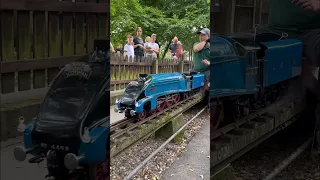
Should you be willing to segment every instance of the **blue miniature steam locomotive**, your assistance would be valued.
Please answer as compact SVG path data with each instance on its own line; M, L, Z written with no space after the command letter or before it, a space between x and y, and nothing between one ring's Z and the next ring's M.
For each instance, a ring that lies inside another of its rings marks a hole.
M109 179L109 152L110 114L109 110L110 102L110 95L109 86L110 80L109 71L106 65L107 61L106 50L100 50L94 53L91 62L87 58L83 58L76 62L66 65L58 74L53 81L42 103L37 117L26 125L23 124L24 119L20 119L20 124L17 129L23 134L24 147L16 147L14 150L14 155L17 160L23 162L26 158L28 153L33 156L28 163L38 163L47 159L48 174L45 178L62 180L80 177L85 179L100 180L104 180ZM97 40L94 44L106 44L106 40Z
M215 105L211 107L211 125L218 129L220 121L228 119L233 121L241 117L248 115L249 111L263 107L270 103L275 101L278 97L286 91L289 81L300 75L301 71L302 55L303 46L302 42L296 39L289 39L286 34L279 34L268 31L262 31L258 33L256 31L251 33L243 33L230 36L214 35L210 37L211 49L210 53L211 59L211 69L210 96L211 100Z
M204 74L198 73L194 73L186 74L175 72L177 73L150 74L141 74L138 79L129 83L126 88L123 95L118 99L116 101L117 107L115 108L115 112L125 113L126 118L130 118L137 115L139 120L145 119L148 115L152 115L163 110L168 107L168 108L177 103L182 99L188 98L192 94L198 92L204 84Z

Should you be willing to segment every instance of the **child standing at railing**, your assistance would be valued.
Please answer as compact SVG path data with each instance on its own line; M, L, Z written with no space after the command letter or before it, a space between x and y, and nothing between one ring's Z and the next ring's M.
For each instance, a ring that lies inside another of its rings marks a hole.
M131 61L134 62L134 49L133 45L134 45L133 41L133 37L130 33L128 36L127 34L127 43L124 47L124 57L127 58L128 58L128 62L130 62L130 57L131 59Z
M147 36L145 40L144 46L145 50L145 57L148 59L152 58L153 53L151 45L151 41L152 41L150 36Z

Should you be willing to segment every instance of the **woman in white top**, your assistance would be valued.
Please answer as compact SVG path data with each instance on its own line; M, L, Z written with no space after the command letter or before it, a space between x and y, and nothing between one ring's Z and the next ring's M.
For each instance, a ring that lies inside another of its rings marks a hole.
M151 47L150 53L151 53L153 59L156 59L159 53L159 46L156 42L156 34L152 34L151 39L150 47Z
M127 43L124 47L124 57L126 57L127 55L128 61L129 63L130 61L130 57L131 59L131 61L134 62L134 49L133 44L134 46L133 40L133 36L129 34L128 36L127 34Z

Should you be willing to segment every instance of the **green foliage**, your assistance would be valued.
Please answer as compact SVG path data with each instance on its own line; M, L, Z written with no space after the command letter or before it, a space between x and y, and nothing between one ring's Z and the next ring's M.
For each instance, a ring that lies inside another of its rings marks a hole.
M177 0L173 1L169 0L110 0L110 16L111 14L110 23L110 31L111 41L115 48L121 43L125 45L127 34L135 35L135 29L138 27L142 27L143 31L142 37L144 40L146 36L149 36L153 33L157 34L157 39L161 47L162 54L167 52L168 45L170 44L173 37L177 36L182 43L185 50L190 50L195 42L199 41L199 36L196 32L205 27L210 28L210 0Z

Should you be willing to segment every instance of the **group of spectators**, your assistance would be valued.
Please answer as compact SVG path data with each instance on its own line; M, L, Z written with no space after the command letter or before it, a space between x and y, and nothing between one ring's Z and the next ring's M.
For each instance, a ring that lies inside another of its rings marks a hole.
M133 61L135 57L137 60L141 62L143 57L145 57L149 59L157 59L159 55L160 50L160 46L157 40L157 35L155 34L150 35L152 36L147 36L144 40L142 37L142 29L143 28L139 27L136 30L136 34L134 37L130 34L127 35L126 43L125 45L119 44L117 48L114 51L114 48L111 43L111 51L115 53L119 56L129 57L127 58L129 62L131 57L132 61ZM179 40L178 42L178 37L175 36L173 39L172 44L169 45L168 51L169 55L174 59L181 59L183 53L182 44Z
M127 42L122 50L122 45L121 43L115 51L111 43L110 44L111 51L115 53L119 56L125 56L129 57L127 61L130 61L130 56L133 62L135 57L140 63L143 57L157 58L159 54L159 50L160 48L156 38L157 38L156 33L146 37L144 42L141 36L142 34L142 28L138 27L136 30L136 35L134 38L131 34L127 35ZM199 34L199 42L196 42L193 46L194 55L193 60L193 72L199 72L205 74L205 88L208 92L209 87L210 77L210 30L207 28L205 28L200 31L196 33ZM174 59L181 59L183 54L182 43L178 41L178 37L175 36L172 41L168 49L168 54Z

